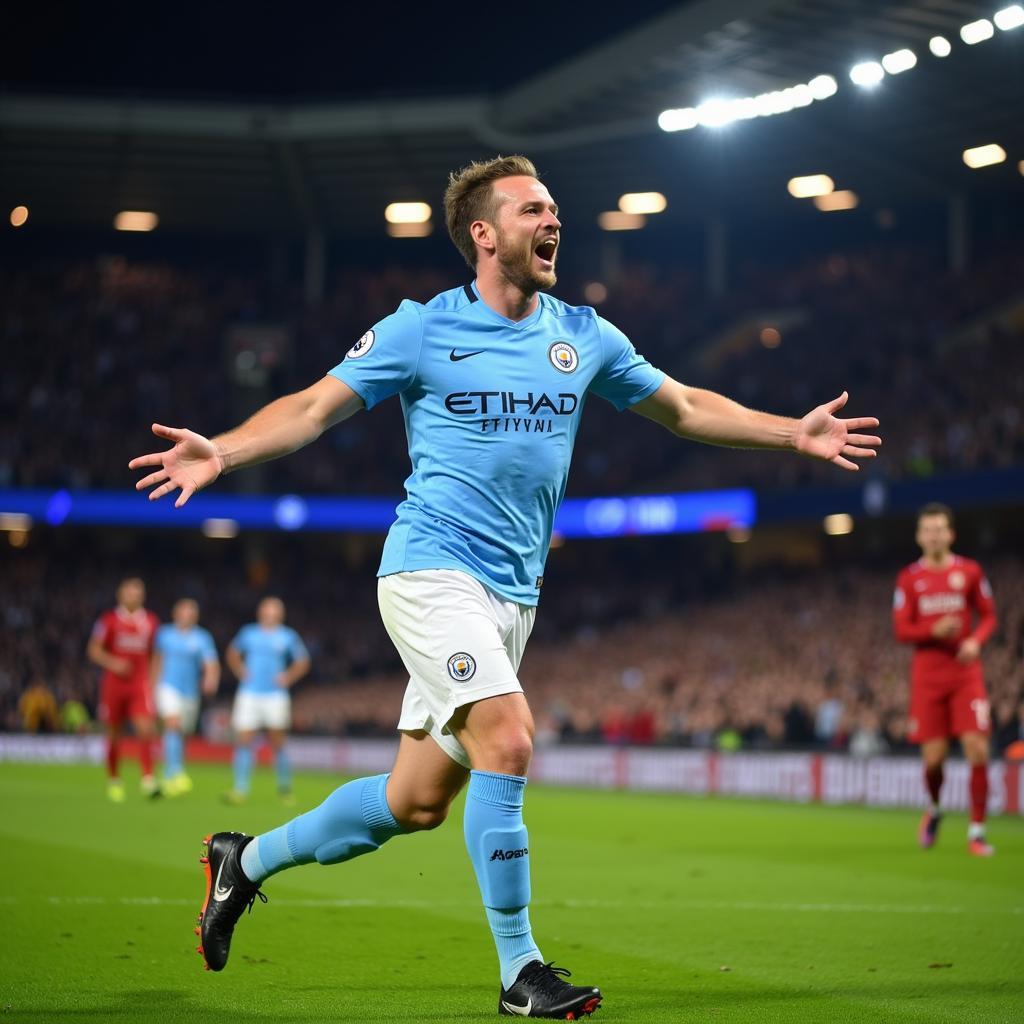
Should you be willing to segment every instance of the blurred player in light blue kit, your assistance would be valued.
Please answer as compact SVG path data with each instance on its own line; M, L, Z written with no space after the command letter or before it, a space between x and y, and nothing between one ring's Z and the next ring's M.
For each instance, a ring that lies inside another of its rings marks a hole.
M165 780L163 791L166 796L177 796L190 791L194 785L185 770L184 753L184 738L195 730L202 695L212 696L216 693L220 679L220 665L213 638L206 629L198 625L200 612L197 601L185 598L177 601L172 610L172 624L165 624L158 629L155 640L152 676L157 682L156 703L163 726L163 744Z
M242 627L226 651L227 663L240 682L231 719L235 735L234 776L233 788L225 798L232 803L242 802L249 794L254 755L253 742L256 733L265 729L274 755L278 791L283 800L291 802L291 774L286 745L287 734L291 720L290 688L309 672L311 664L307 649L296 631L285 624L285 606L278 597L266 597L260 603L257 610L257 621Z

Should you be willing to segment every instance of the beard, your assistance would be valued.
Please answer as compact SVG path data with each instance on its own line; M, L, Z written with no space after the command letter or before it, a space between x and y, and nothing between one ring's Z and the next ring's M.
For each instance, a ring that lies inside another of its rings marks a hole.
M503 274L507 280L525 294L531 294L552 288L558 280L554 268L550 271L538 270L533 263L535 252L533 248L525 249L510 242L499 230L496 234L496 255Z

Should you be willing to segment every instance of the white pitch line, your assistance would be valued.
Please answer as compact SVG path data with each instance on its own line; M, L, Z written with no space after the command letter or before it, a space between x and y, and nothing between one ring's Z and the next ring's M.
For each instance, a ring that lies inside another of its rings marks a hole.
M695 910L818 913L851 913L941 915L994 914L1024 915L1024 906L985 908L927 904L921 905L840 903L781 903L749 901L620 901L563 899L534 901L532 905L552 908L595 909ZM465 901L451 902L402 899L324 898L272 898L275 906L321 909L339 908L396 909L477 909L477 904ZM43 899L49 905L172 907L198 905L199 899L170 898L155 896L115 897L83 896L50 896ZM0 896L0 903L5 905L36 902L20 897Z

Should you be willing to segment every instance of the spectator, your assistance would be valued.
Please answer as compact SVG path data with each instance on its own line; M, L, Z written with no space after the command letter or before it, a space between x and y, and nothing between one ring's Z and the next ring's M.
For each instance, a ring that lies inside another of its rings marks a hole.
M59 713L56 698L43 679L36 677L22 693L18 705L24 731L31 733L59 731Z

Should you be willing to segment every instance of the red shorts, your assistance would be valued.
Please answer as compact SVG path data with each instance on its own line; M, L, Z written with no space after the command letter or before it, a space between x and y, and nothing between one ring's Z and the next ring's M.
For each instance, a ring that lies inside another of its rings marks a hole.
M967 732L990 733L989 704L981 671L973 671L941 680L912 679L911 688L909 740L919 744L932 739L957 737Z
M142 718L153 718L155 714L151 690L148 684L127 683L105 679L102 684L98 709L98 719L106 725L120 726L127 720Z

